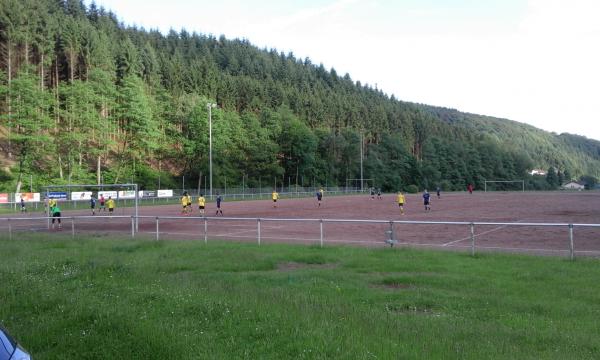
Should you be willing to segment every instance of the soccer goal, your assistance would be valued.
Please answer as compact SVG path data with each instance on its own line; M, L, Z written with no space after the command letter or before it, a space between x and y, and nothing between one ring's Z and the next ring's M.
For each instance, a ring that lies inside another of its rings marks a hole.
M133 206L133 214L135 217L135 230L138 231L139 220L138 219L139 213L138 209L139 205L139 191L138 184L102 184L98 185L80 184L70 184L68 185L49 185L43 187L43 193L45 205L50 200L55 200L64 204L70 203L71 208L77 208L77 204L82 202L88 204L93 195L97 201L103 195L105 199L112 198L117 202L117 207L125 208L129 200ZM48 227L50 227L50 209L46 205L46 210L48 217Z
M493 191L520 191L525 192L525 184L524 180L505 180L503 181L497 180L493 181L484 181L484 192Z
M368 178L359 179L361 178L352 179L348 178L346 180L346 192L353 191L366 191L369 189L374 187L374 179Z

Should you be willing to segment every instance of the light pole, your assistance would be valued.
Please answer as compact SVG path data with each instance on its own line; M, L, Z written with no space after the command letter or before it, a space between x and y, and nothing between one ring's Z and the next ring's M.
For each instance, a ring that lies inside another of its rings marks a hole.
M212 179L212 115L211 110L217 106L216 104L212 103L207 103L208 112L209 118L209 166L210 190L209 194L212 199L212 186L213 188Z
M363 148L364 141L363 138L363 133L361 130L360 142L361 140L360 149L360 177L361 182L360 186L361 194L363 191Z

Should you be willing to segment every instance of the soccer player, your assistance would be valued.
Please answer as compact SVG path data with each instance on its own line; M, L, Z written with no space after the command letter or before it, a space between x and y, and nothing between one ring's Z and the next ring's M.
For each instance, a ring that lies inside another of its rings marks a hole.
M426 189L423 194L424 203L425 209L425 211L429 211L431 210L430 203L430 195Z
M371 200L374 200L375 196L375 193L374 188L370 188L370 192Z
M100 206L99 211L106 211L105 204L105 199L103 194L101 194L99 200Z
M198 201L199 211L201 215L204 215L205 211L205 199L203 195L204 194L200 194L199 198L198 196Z
M322 200L323 196L324 190L321 188L316 194L318 202L318 207L322 206L321 205Z
M380 200L382 199L381 190L381 188L378 188L377 194L377 198Z
M441 197L441 189L439 185L436 189L437 197L439 200Z
M192 196L188 194L187 197L187 205L188 215L191 215L192 213Z
M52 198L48 200L48 210L47 215L50 216L52 215L52 208L56 206L57 206L57 200Z
M223 216L223 213L221 207L222 198L219 193L217 193L216 204L217 204L216 217L220 212L221 216Z
M182 198L181 196L181 201L182 209L181 214L184 215L187 213L188 201L188 196L187 192L184 192Z
M25 202L22 196L21 195L20 199L21 213L26 212L26 207Z
M272 193L273 207L273 208L277 208L277 201L279 197L279 195L276 191L275 188Z
M399 190L397 197L397 201L400 209L401 215L404 215L404 210L405 198L404 194L400 191Z
M106 205L108 208L109 215L113 216L112 215L114 211L115 206L115 202L110 195L107 201L106 200Z
M92 213L92 215L95 215L95 211L96 201L95 197L92 195L90 199L90 206Z
M470 182L467 186L467 189L470 194L474 193L473 192L473 186Z
M52 229L56 228L55 227L55 220L57 220L58 224L58 228L60 231L61 227L61 211L59 207L58 207L56 203L50 210L52 214Z

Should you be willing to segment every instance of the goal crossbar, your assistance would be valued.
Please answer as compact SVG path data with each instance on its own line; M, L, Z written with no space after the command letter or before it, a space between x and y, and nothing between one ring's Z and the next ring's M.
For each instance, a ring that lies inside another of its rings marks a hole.
M138 184L134 183L127 183L123 184L83 184L51 185L47 185L42 187L46 196L46 199L49 199L49 194L51 190L58 189L84 188L91 189L97 189L101 190L108 189L131 189L132 187L135 194L135 231L137 232L139 228L139 221L138 223L139 213L138 209L139 203L139 189ZM47 209L48 213L48 228L50 225L50 220L49 209Z
M487 184L490 183L521 183L522 192L526 191L525 190L525 181L523 180L488 180L484 181L484 191L487 192Z

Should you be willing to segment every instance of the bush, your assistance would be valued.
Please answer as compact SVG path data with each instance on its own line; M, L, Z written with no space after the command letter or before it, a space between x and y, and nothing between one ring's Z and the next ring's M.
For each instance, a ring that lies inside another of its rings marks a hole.
M414 194L419 192L419 190L417 186L413 184L406 186L406 192L409 193Z

